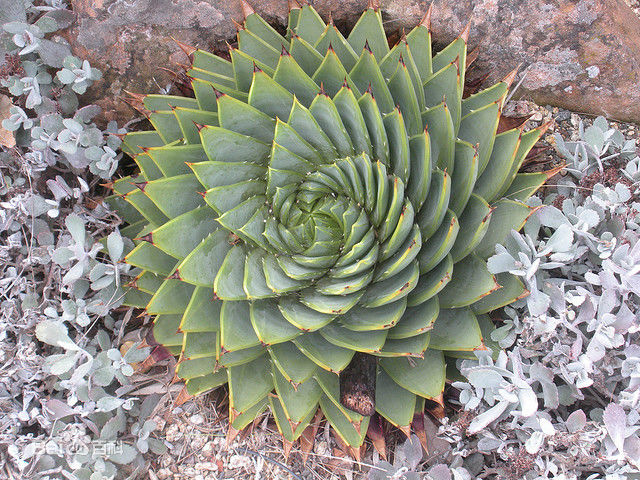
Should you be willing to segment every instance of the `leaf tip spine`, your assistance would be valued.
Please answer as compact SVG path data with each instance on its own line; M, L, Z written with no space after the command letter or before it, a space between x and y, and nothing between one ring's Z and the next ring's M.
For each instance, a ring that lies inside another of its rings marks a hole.
M431 19L433 6L433 2L432 2L426 12L419 25L419 26L423 26L427 28L430 32L431 28Z
M251 5L245 0L240 0L242 12L245 20L250 15L255 13L255 11Z

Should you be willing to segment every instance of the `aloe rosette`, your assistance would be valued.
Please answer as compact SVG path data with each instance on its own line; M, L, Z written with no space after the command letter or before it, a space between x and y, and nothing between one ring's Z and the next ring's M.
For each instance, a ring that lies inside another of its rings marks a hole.
M424 409L426 399L437 399L443 391L448 360L468 356L483 345L492 326L486 313L527 293L519 280L510 274L490 275L486 260L512 229L520 229L533 210L523 203L548 177L543 173L518 173L520 165L544 129L496 131L510 81L506 80L463 99L467 32L433 56L428 16L390 49L378 9L367 8L346 38L310 6L291 8L287 36L281 35L245 4L246 18L238 31L238 48L230 48L230 61L198 49L192 53L190 75L195 98L147 94L143 101L154 130L127 134L123 146L140 167L140 174L115 181L111 203L129 224L123 231L137 243L125 261L141 270L127 296L127 304L145 308L154 318L154 338L180 357L176 371L192 395L229 383L230 425L239 431L270 406L281 433L288 442L298 438L320 408L340 437L350 446L361 445L370 418L346 409L339 400L339 375L358 351L377 357L375 411L406 432L416 412Z

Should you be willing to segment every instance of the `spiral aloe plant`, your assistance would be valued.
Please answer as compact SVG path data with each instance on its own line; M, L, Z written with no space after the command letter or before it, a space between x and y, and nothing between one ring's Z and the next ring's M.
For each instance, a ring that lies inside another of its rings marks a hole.
M468 30L433 57L428 16L390 49L378 9L367 8L346 38L310 6L291 8L287 36L282 36L244 3L245 19L238 32L238 48L230 48L230 61L201 50L191 51L192 65L188 71L195 98L146 94L143 101L154 130L127 134L123 146L140 168L140 174L116 180L110 202L128 223L124 233L137 241L125 261L141 270L126 300L154 317L154 338L180 357L177 372L192 395L229 383L230 423L235 430L243 428L269 407L285 440L297 440L319 408L347 445L361 446L370 417L346 408L339 399L340 375L358 351L375 357L375 412L406 432L416 411L424 410L425 399L437 399L443 391L448 360L467 356L484 345L492 326L486 313L527 293L519 280L510 274L490 275L485 260L512 229L520 229L533 210L523 203L548 177L543 173L518 173L523 160L544 129L496 131L511 78L463 99Z

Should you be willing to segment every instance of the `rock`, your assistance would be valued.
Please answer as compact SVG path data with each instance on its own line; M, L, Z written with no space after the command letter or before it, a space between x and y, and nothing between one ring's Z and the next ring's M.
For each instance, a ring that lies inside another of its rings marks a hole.
M434 0L432 21L434 44L443 45L454 39L471 18L470 48L480 47L473 76L488 75L487 83L503 78L515 65L522 64L519 77L522 82L516 95L525 95L540 104L550 104L571 110L604 115L612 119L640 122L640 20L622 0L482 0L459 2ZM162 69L180 70L176 63L186 63L186 58L169 36L206 49L222 50L226 41L235 42L235 28L231 20L242 21L240 0L76 0L73 5L79 21L68 35L76 54L86 58L103 71L104 77L91 88L90 97L105 109L106 118L122 121L134 115L122 101L124 90L136 92L159 92L171 82L172 74ZM390 34L416 25L426 11L429 3L421 0L384 1L382 9L385 26ZM331 12L338 28L351 27L367 4L366 0L316 0L313 4L326 19ZM253 7L270 22L281 28L287 23L287 0L253 0Z
M542 112L536 112L531 116L530 120L537 122L538 122L542 121L543 117Z
M556 114L555 119L558 123L559 122L565 121L570 119L571 114L569 111L565 110L561 110Z

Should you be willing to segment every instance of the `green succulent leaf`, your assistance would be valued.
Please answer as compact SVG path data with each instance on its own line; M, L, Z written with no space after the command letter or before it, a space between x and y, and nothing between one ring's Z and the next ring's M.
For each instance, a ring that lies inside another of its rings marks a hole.
M411 424L415 413L416 395L397 384L386 372L383 368L378 368L376 382L376 395L375 399L376 405L376 411L393 424L398 427L405 427Z
M386 372L396 383L410 392L425 398L435 398L441 393L444 386L445 376L445 366L443 354L437 350L429 350L425 353L424 358L384 358L380 360L380 365Z
M266 397L267 395L274 387L271 368L271 362L266 354L252 361L235 367L227 368L229 387L230 408L239 414L243 413Z

